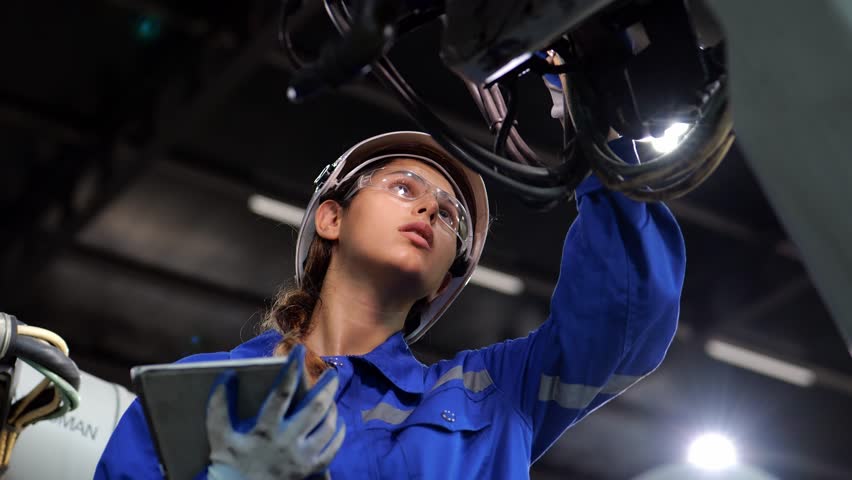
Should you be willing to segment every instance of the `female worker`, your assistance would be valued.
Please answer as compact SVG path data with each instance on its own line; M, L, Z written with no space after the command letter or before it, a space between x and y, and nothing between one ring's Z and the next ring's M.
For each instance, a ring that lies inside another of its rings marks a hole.
M199 355L192 361L288 354L297 344L305 346L305 370L312 379L326 369L314 389L335 394L315 409L319 415L311 421L285 419L284 428L259 436L216 427L230 418L220 413L208 419L212 448L210 478L298 478L324 470L329 460L331 478L369 479L374 478L528 478L530 465L548 449L567 428L655 369L662 360L675 333L686 255L679 227L665 205L637 203L604 188L591 176L576 189L579 213L566 238L560 271L547 321L526 337L459 354L427 368L416 360L407 346L426 332L462 290L480 258L488 227L488 204L483 180L451 156L428 135L416 132L391 132L358 143L323 171L299 232L296 262L297 288L280 294L266 322L272 329L226 353ZM161 478L160 469L138 401L126 412L102 456L95 478ZM341 417L347 433L338 451L342 428L327 428ZM321 442L306 440L311 432L320 432ZM222 406L216 393L210 403ZM628 147L621 156L636 154Z

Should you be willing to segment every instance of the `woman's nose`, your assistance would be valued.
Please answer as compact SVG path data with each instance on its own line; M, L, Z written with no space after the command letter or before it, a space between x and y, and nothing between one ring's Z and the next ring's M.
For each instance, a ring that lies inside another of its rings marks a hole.
M438 204L436 200L433 195L428 195L416 206L416 212L418 216L428 215L430 224L434 224L437 219L438 208Z

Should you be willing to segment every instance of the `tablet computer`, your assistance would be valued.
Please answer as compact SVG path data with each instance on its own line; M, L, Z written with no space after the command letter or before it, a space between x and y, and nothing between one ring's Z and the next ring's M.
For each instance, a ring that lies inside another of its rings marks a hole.
M210 452L206 429L206 408L213 384L219 375L227 370L234 370L238 379L238 414L240 418L249 418L257 414L279 372L288 362L287 357L265 357L261 358L139 366L131 369L131 379L145 412L148 423L166 478L173 480L192 479L207 468ZM294 403L305 396L304 380L295 394Z

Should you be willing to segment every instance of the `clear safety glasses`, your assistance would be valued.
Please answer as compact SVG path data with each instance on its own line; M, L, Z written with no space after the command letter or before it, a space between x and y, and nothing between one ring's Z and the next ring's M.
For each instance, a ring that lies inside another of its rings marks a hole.
M457 236L463 246L459 250L459 254L463 253L469 243L468 238L471 231L470 217L465 206L450 194L436 186L416 173L409 170L383 167L361 176L346 196L346 200L350 198L361 189L368 188L373 188L389 192L396 197L406 201L415 201L431 193L437 201L438 210L437 214L441 224L451 233Z

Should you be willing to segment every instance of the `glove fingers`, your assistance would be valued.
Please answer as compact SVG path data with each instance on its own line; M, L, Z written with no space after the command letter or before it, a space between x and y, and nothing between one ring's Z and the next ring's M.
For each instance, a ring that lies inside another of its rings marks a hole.
M291 353L291 359L280 371L259 413L257 426L270 432L274 432L283 418L292 401L302 375L304 351L300 344Z
M300 411L304 406L313 401L316 396L326 387L328 383L337 378L338 374L335 369L329 369L322 373L322 374L316 381L312 387L308 387L307 392L299 401L293 411ZM332 393L336 393L336 391Z
M314 387L308 394L291 419L291 428L299 432L304 432L303 437L312 432L327 414L330 406L334 403L334 399L339 383L338 377L335 370L329 370L321 376Z
M209 437L210 432L220 432L224 430L230 430L232 423L232 405L236 404L237 377L233 371L225 371L218 377L208 400L206 420L206 425Z
M322 450L329 442L338 429L338 414L336 404L332 403L325 417L321 423L310 435L305 441L305 445L312 451L318 452Z
M340 421L340 427L335 436L324 450L314 458L316 458L317 471L326 470L331 463L341 446L344 440L346 431L346 424Z

